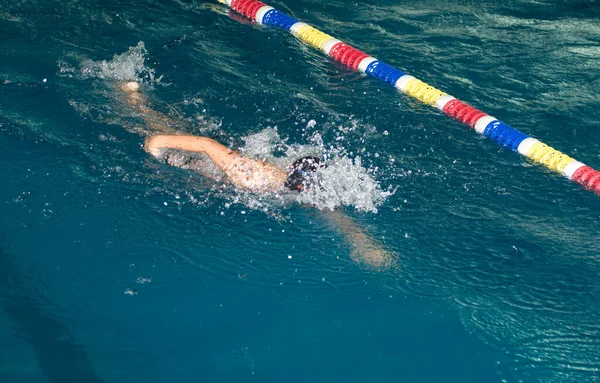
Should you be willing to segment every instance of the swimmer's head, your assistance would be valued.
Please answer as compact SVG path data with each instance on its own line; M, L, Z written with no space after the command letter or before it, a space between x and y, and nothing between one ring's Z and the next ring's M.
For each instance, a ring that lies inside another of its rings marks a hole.
M297 160L290 166L290 170L287 175L284 185L288 189L300 192L306 188L308 188L317 183L316 176L316 171L320 168L324 166L318 157L308 156Z

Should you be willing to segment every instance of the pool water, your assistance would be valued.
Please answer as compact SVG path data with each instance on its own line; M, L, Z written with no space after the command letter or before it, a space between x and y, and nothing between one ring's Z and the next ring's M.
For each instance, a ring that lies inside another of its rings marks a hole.
M0 2L0 362L0 382L384 382L600 382L600 197L473 132L469 128L375 80L342 67L285 32L253 24L214 1L82 0L75 2L42 0ZM270 4L459 98L595 168L600 168L600 92L600 4L596 0L400 1L360 2L301 0ZM265 158L284 167L300 155L318 155L328 160L322 194L256 196L207 178L190 168L190 158L172 156L158 160L141 150L147 125L118 89L119 81L139 80L149 105L172 119L181 132L212 136L254 158ZM390 257L385 267L373 266L353 250L352 239L330 218L333 207Z

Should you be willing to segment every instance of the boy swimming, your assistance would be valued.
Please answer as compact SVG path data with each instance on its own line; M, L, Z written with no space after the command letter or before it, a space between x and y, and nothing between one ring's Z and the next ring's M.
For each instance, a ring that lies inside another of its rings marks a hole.
M316 175L318 170L325 166L318 157L310 156L298 159L286 171L266 161L246 157L211 138L200 136L182 134L170 126L172 124L167 117L149 108L140 92L140 86L137 82L131 81L121 86L121 90L126 94L128 102L140 111L142 117L150 129L144 145L144 150L154 156L160 158L164 149L172 149L181 151L201 153L208 157L213 164L223 171L229 181L238 187L257 194L287 191L298 192L320 187ZM338 210L326 214L327 219L340 228L353 247L352 258L356 260L378 268L387 268L393 263L392 256L379 244L367 235L361 228ZM204 175L203 168L195 169Z
M301 158L293 163L288 172L281 169L270 163L246 157L237 152L230 149L213 139L207 137L175 134L168 135L158 134L150 137L145 141L144 150L158 158L161 149L173 149L191 152L198 152L204 154L228 176L229 180L239 187L255 193L280 191L285 188L291 190L300 191L313 186L315 180L313 175L322 165L320 159L312 156ZM127 82L122 88L130 97L133 101L146 111L150 111L146 106L140 105L141 97L139 93L140 85L136 82Z

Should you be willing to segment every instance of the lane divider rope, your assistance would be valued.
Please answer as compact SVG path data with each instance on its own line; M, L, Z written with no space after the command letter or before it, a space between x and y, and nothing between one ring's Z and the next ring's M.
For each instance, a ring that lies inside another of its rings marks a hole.
M367 74L391 85L408 95L438 109L447 115L469 126L478 133L488 137L500 145L518 153L570 179L600 195L600 172L535 139L499 120L390 65L367 54L317 29L257 0L217 0L227 5L235 11L258 23L290 31L297 38L311 47L322 51L334 60L351 69Z

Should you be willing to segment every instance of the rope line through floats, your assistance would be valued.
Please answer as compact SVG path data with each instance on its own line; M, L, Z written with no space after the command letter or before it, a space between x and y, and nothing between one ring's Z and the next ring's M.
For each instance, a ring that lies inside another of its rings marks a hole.
M290 31L297 38L309 46L322 51L334 60L351 69L367 74L393 86L409 96L438 109L450 117L468 125L478 133L488 137L500 145L518 153L558 173L588 189L600 194L600 172L584 164L493 117L396 68L361 51L317 29L257 0L217 0L235 11L258 23Z

